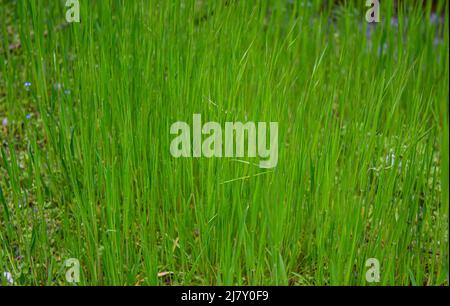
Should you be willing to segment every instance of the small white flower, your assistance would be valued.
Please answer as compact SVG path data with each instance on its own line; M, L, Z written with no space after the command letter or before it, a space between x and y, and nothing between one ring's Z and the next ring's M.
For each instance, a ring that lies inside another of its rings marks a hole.
M2 121L2 124L5 128L8 124L8 119L6 118L5 117Z
M12 279L12 274L9 272L3 272L3 276L6 280L6 282L12 285L14 282L13 277Z

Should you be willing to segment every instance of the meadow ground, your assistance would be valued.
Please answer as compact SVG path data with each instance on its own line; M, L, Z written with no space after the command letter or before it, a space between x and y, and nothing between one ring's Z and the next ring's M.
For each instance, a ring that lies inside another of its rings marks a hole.
M449 257L449 54L448 1L417 5L421 1L381 2L381 23L369 25L366 21L364 1L353 1L333 6L330 1L225 1L187 0L81 1L81 23L66 23L64 1L0 1L0 285L70 285L65 277L67 259L76 259L80 264L80 285L448 285ZM170 152L170 126L177 121L192 122L193 114L200 114L205 121L279 122L278 165L272 169L259 169L257 158L174 158ZM380 282L368 283L366 261L373 257L380 263Z

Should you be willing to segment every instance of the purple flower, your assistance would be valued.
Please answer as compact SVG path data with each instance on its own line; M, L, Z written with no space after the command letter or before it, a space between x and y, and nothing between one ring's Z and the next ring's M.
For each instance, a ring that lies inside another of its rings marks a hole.
M8 118L4 118L2 121L2 124L5 128L8 124Z

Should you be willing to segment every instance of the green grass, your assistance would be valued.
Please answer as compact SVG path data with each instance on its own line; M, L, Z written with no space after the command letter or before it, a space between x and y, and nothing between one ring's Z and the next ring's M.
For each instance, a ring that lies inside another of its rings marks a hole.
M449 224L449 42L448 1L439 1L438 10L444 22L431 23L431 4L423 7L404 0L398 9L398 27L389 22L395 13L392 1L381 1L382 22L373 28L366 23L364 1L352 1L340 6L323 5L324 1L275 1L193 1L185 0L81 1L81 23L65 24L64 1L1 1L0 13L0 120L8 118L7 124L0 126L0 275L10 271L16 285L66 285L64 260L77 257L81 266L81 285L449 285ZM193 113L201 113L203 121L279 122L279 160L272 172L226 158L173 158L170 153L170 125L177 121L191 122ZM366 282L366 259L377 258L381 265L381 282L374 284ZM167 271L173 272L171 279L157 275Z

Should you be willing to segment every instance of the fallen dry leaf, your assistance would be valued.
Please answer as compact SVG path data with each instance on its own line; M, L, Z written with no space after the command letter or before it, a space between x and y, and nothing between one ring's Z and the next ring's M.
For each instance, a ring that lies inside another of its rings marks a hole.
M174 272L167 271L165 272L160 272L158 273L158 277L162 277L169 276L174 274Z

